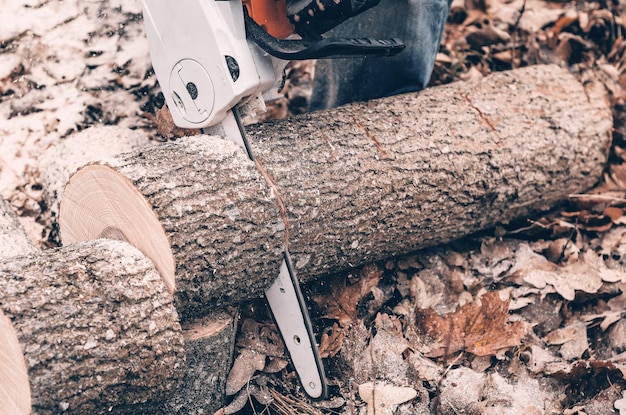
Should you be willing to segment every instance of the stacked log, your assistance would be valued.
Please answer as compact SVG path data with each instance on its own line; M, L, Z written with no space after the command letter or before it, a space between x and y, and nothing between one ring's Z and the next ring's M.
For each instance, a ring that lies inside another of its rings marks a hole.
M9 204L6 200L0 197L0 260L6 258L10 258L14 256L31 253L36 251L35 247L24 231Z
M217 137L199 136L167 144L147 147L138 152L125 153L103 162L89 164L74 173L66 186L61 204L59 222L62 241L68 243L105 237L127 240L152 259L173 294L183 321L203 316L224 305L235 304L245 298L262 295L262 291L278 274L284 241L284 227L274 193L258 170L237 145Z
M28 415L31 410L31 396L28 376L21 345L11 321L0 308L0 357L0 400L2 413L21 415ZM17 255L36 252L36 249L27 236L7 201L0 196L0 261L5 261Z
M139 150L149 144L149 138L144 132L116 126L99 126L70 135L59 145L49 149L44 153L39 162L45 169L43 173L43 187L49 210L53 219L58 221L59 207L65 186L69 178L78 168L95 161L103 161L120 153Z
M226 379L232 365L237 327L237 313L231 310L217 310L204 317L188 323L183 326L183 334L186 355L185 370L182 384L174 395L166 401L155 415L164 415L212 414L225 405L225 399Z
M2 403L1 410L3 414L27 415L31 413L31 398L29 382L27 371L21 346L10 319L9 320L0 309L0 347L2 351L0 355L0 402Z

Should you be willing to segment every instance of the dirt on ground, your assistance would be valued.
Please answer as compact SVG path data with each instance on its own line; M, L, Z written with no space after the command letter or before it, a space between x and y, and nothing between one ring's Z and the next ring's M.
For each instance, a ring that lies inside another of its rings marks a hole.
M231 373L228 404L222 413L331 414L626 414L626 185L626 1L467 0L454 1L430 86L482 77L492 72L545 63L561 64L584 81L599 78L607 88L614 110L613 145L603 181L584 194L575 195L544 217L522 218L456 242L332 275L305 287L330 386L330 399L314 403L306 398L287 359L265 304L260 300L243 305L236 354L237 369ZM0 194L9 201L33 241L43 249L58 245L53 216L45 203L38 159L45 151L82 130L97 125L115 125L145 133L146 141L169 141L194 132L174 128L152 69L144 36L141 5L138 1L104 0L98 2L23 0L3 2L0 29ZM314 62L306 61L288 66L284 98L272 104L264 118L279 118L304 112L314 79ZM258 352L266 355L263 369L258 369Z

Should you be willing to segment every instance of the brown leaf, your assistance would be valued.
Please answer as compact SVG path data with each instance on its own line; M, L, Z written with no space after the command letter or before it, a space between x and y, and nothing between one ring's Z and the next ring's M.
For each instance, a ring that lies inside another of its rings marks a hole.
M615 207L607 207L604 211L604 215L608 217L614 222L618 221L623 215L623 211L621 208Z
M448 356L459 351L466 351L479 356L485 356L492 355L502 349L519 345L522 338L526 333L530 325L522 322L508 323L508 301L501 300L498 292L489 292L478 301L462 306L454 312L442 317L431 309L416 309L419 326L422 332L432 338L439 346L432 349L429 354L430 357Z
M248 383L256 371L259 371L263 369L265 365L266 356L250 349L242 349L239 355L236 359L226 381L226 395L232 395L236 393Z
M338 323L334 323L332 328L325 330L322 335L319 347L319 353L321 358L325 358L334 357L341 349L346 335L343 329L339 327Z
M185 136L190 136L199 134L200 131L196 129L188 129L177 127L174 122L171 113L165 104L162 108L157 111L156 116L156 122L158 134L167 139L184 137Z
M326 318L336 319L341 327L346 327L358 317L357 306L364 296L370 293L373 289L377 287L383 272L376 264L371 264L361 268L357 281L351 283L347 277L341 277L333 279L330 284L331 288L330 295L319 295L314 297L314 300L321 308L326 309Z
M554 37L555 36L562 32L562 31L578 21L578 13L566 13L558 19L550 31Z
M401 387L384 383L378 383L370 382L359 385L358 389L359 395L367 404L367 415L393 415L397 405L414 399L417 395L416 389L408 387Z
M250 349L268 356L277 357L282 357L284 354L284 345L274 325L259 323L247 317L242 323L241 332L237 339L237 346L244 348Z
M288 365L288 361L287 359L279 358L269 358L268 361L263 369L263 372L268 373L275 373L279 372L284 369Z
M547 364L544 373L549 376L559 379L580 382L584 379L594 378L601 379L605 379L612 373L616 373L623 377L622 366L610 360L600 360L590 359L588 360L578 360L572 363L560 362L556 362Z
M605 214L607 207L607 201L601 200L596 203L595 209L597 209L602 213L595 213L584 210L573 212L561 212L561 215L568 218L574 218L576 222L577 226L587 231L594 232L606 232L612 227L613 221L611 217ZM615 212L611 210L608 212L614 214Z
M588 249L580 253L577 259L559 266L549 261L542 255L536 253L527 244L522 244L517 248L515 264L509 271L509 280L519 285L526 285L541 289L551 286L564 298L571 301L575 299L577 290L592 294L598 292L604 282L614 282L626 280L626 274L618 270L610 270L595 251Z
M612 164L610 167L610 176L613 181L615 186L620 189L626 189L626 164Z

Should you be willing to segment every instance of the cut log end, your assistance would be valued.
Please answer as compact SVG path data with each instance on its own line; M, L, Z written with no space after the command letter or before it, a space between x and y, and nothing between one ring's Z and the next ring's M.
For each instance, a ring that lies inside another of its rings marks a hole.
M31 413L31 397L27 371L21 347L11 322L0 309L0 414L5 415L27 415Z
M138 248L142 253L152 260L170 292L175 292L175 268L173 255L169 243L162 226L145 199L128 180L113 169L105 165L93 164L84 167L73 175L65 190L65 195L61 203L61 214L59 220L64 244L101 238L114 239L126 241Z

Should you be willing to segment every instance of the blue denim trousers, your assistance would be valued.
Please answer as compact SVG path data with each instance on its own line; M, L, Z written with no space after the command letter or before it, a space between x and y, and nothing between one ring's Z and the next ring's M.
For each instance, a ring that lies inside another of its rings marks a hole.
M417 91L426 87L431 75L452 0L381 0L380 4L352 18L325 34L325 37L345 37L398 38L406 44L406 49L394 57L378 57L327 59L320 60L316 62L313 90L309 110L315 110L334 107L351 102L361 101L408 92Z

